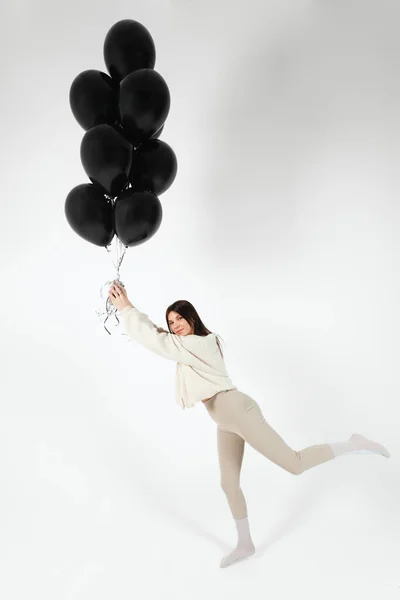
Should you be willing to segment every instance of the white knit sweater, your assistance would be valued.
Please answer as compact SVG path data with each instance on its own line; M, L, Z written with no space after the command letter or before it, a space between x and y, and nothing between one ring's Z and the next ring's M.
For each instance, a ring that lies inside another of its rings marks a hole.
M135 307L127 306L120 312L126 330L130 338L136 341L157 354L177 363L176 372L176 401L183 409L192 407L200 401L212 397L218 392L233 389L237 389L228 375L226 367L218 346L216 336L213 332L205 336L193 335L180 336L158 327L143 313Z

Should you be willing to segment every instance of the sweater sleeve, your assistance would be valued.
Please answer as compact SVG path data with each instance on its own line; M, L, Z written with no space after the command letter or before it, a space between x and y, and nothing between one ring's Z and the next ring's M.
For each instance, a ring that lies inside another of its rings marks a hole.
M194 335L182 336L169 333L156 325L149 319L147 315L141 312L137 308L130 306L126 306L120 313L123 319L124 324L129 337L159 355L167 359L192 366L197 365L201 354L204 354L205 345L203 336Z

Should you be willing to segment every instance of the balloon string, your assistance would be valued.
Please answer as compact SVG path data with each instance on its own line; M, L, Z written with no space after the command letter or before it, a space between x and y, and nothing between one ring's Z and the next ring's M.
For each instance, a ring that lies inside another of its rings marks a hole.
M105 300L105 309L103 312L95 311L99 318L105 317L103 325L108 334L111 335L111 333L106 326L107 321L112 317L115 317L118 326L120 322L117 315L117 309L111 301L109 297L109 290L112 284L117 280L124 288L124 285L120 278L120 268L126 253L127 246L124 246L118 239L116 250L118 260L114 261L110 249L106 247L107 252L111 259L117 272L117 275L115 279L111 281L107 281L100 289L100 295L103 301ZM121 335L127 335L126 333Z
M102 300L105 301L105 310L101 312L95 311L99 318L100 319L105 316L103 323L104 328L110 336L111 332L107 329L106 324L109 318L113 316L115 317L118 326L120 322L117 315L117 308L114 306L109 297L109 290L112 284L117 280L124 288L124 285L120 278L120 269L128 247L121 242L117 236L115 236L116 247L115 248L116 260L114 261L111 250L111 244L106 246L106 250L116 270L117 274L116 278L112 281L107 281L100 289L100 295ZM129 334L123 333L126 337ZM109 201L113 202L112 197Z
M127 247L123 245L121 241L117 238L115 238L116 240L116 255L117 259L115 262L112 257L111 251L108 246L106 249L112 261L117 272L117 278L119 279L120 276L119 271L125 255Z

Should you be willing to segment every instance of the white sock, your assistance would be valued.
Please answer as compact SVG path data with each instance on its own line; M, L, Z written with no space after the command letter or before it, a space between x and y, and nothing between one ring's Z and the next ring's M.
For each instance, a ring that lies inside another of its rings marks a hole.
M359 434L354 434L345 442L336 442L327 444L331 447L335 457L343 454L356 453L369 453L380 454L388 458L390 457L390 453L386 447Z
M249 527L248 517L239 520L235 520L238 536L238 542L236 548L228 555L223 558L220 564L221 568L224 568L234 563L244 559L254 554L255 552L255 548L251 538Z

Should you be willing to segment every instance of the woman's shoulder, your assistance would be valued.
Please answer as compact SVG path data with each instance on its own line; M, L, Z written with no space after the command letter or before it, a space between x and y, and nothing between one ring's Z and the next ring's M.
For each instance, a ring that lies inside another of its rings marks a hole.
M213 347L216 341L216 334L212 333L208 333L210 334L204 335L191 334L184 336L178 336L180 341L185 345L192 347Z

